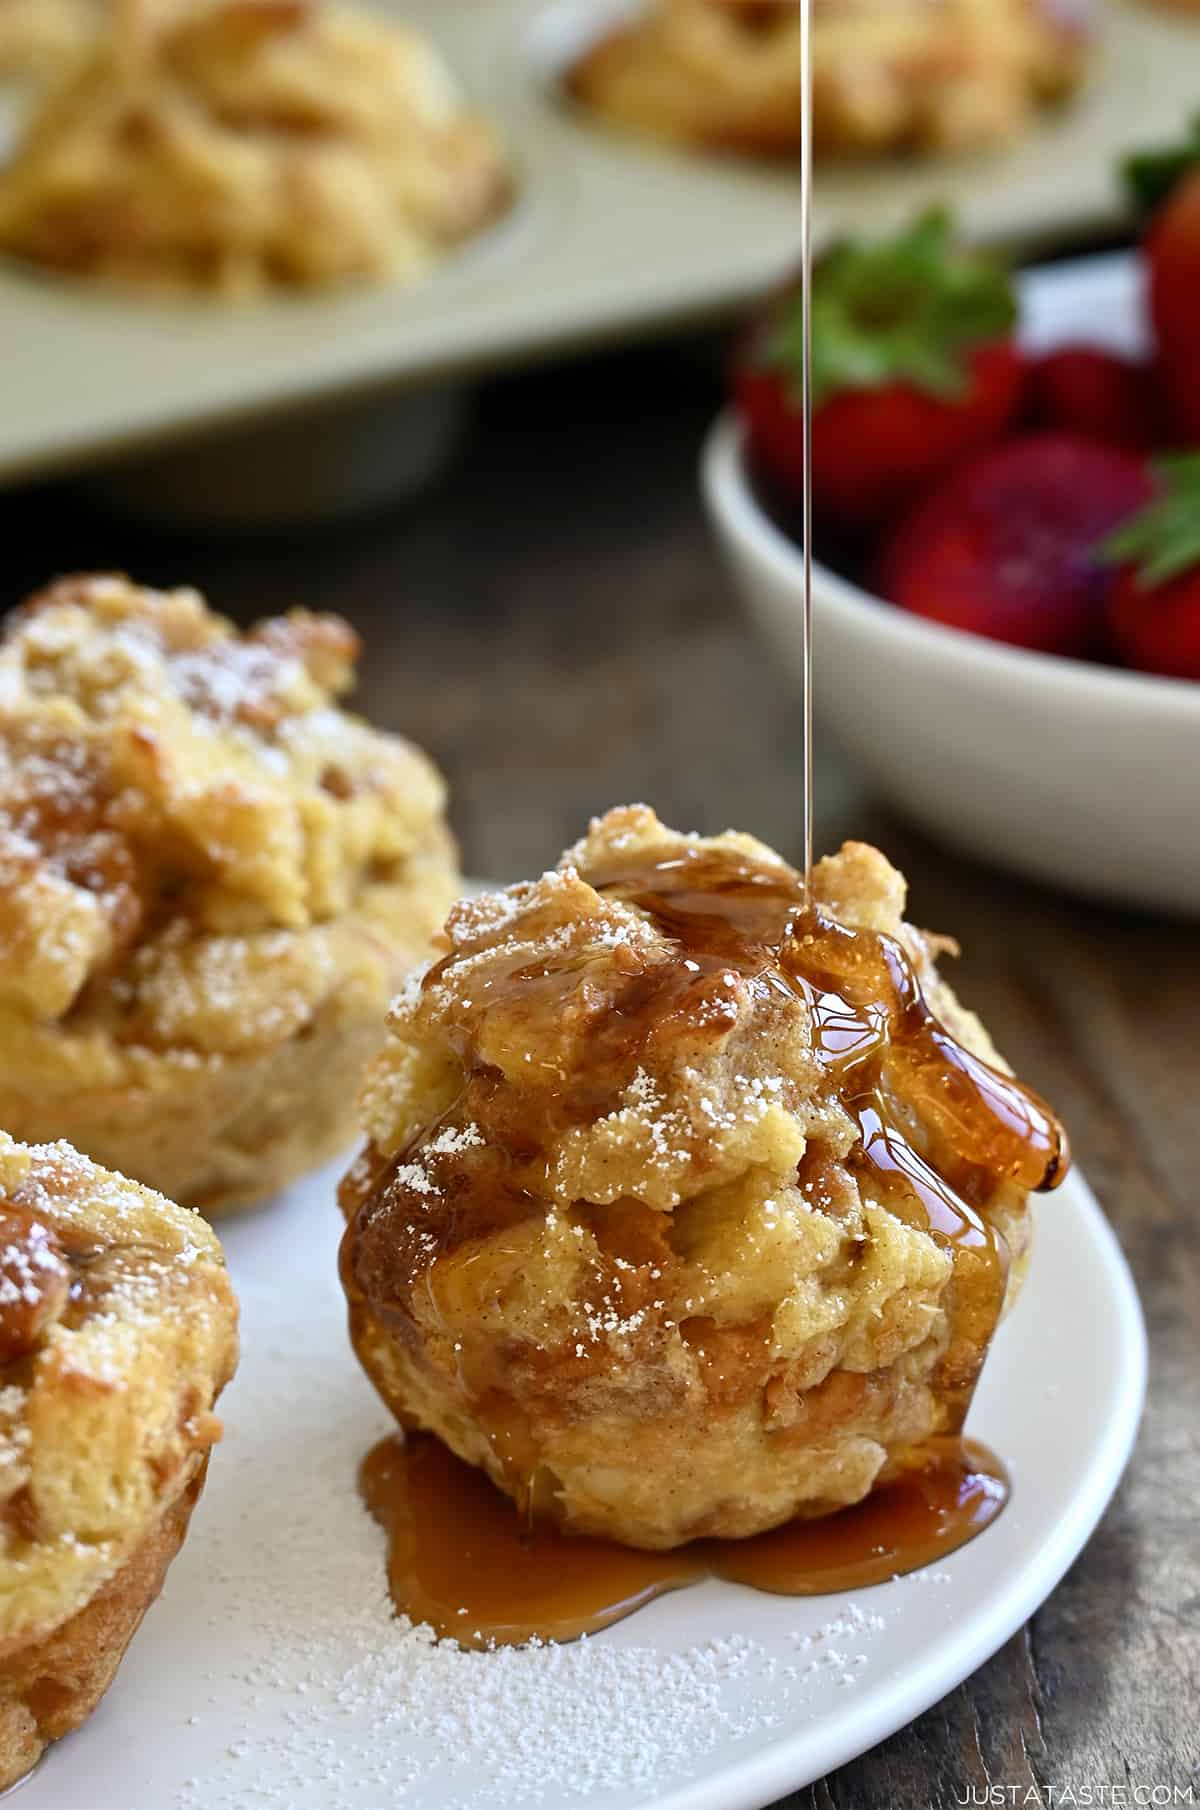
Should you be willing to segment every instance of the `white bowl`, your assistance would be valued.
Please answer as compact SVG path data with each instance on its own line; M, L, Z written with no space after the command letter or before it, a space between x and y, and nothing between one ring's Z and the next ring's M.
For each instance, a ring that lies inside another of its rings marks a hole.
M1087 896L1181 913L1200 912L1200 684L1127 672L1012 648L913 616L878 599L818 564L814 567L814 698L817 710L893 805L953 846ZM740 427L728 413L716 422L703 452L702 475L706 502L741 596L784 666L803 688L801 551L766 517L746 481ZM1128 303L1136 311L1136 289L1127 277Z

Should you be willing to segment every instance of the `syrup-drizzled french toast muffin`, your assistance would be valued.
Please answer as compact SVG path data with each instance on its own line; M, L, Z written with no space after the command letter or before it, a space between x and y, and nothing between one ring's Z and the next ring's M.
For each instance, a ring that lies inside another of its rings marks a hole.
M1084 5L1064 6L1051 0L812 0L813 147L820 153L866 153L898 149L960 150L1007 142L1025 128L1038 101L1061 99L1080 83L1089 45ZM577 98L621 126L687 144L768 155L796 155L801 145L801 16L799 0L652 0L591 47L568 73L568 85Z
M1066 1163L1061 1131L1045 1106L1004 1072L983 1028L939 979L935 957L948 946L904 923L905 882L878 851L855 843L816 866L810 903L798 874L749 836L681 837L643 807L612 811L541 880L455 905L438 960L400 995L362 1097L368 1145L343 1182L342 1272L355 1350L401 1422L433 1431L535 1514L649 1549L710 1535L738 1537L855 1502L935 1435L958 1432L995 1326L1021 1275L1029 1239L1028 1190L1053 1185Z
M380 1042L386 1002L428 942L457 889L441 779L420 751L342 711L336 700L351 684L358 641L341 619L296 612L239 634L192 590L154 591L110 575L62 579L11 616L0 649L0 1124L30 1142L65 1137L92 1157L207 1213L258 1200L341 1149L352 1137L360 1069Z
M46 1745L79 1725L99 1703L184 1537L220 1427L212 1407L237 1365L237 1309L216 1237L200 1217L82 1157L65 1143L26 1147L0 1132L0 1790L29 1771Z
M47 97L0 174L0 247L43 266L127 287L195 291L236 298L271 290L416 277L504 211L512 192L508 161L491 126L467 106L433 42L396 19L313 0L122 0L76 73Z

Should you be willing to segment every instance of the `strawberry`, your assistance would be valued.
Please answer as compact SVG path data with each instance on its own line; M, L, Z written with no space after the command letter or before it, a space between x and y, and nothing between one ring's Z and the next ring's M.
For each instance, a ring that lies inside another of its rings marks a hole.
M1200 440L1200 324L1197 299L1200 295L1200 118L1196 119L1190 141L1165 151L1145 154L1131 160L1126 170L1135 193L1144 203L1158 203L1142 243L1149 280L1149 304L1167 396L1181 432L1191 441Z
M934 211L894 238L870 243L844 241L819 259L813 279L813 490L817 505L843 527L870 527L882 521L974 449L1000 437L1016 417L1023 388L1023 361L1011 337L1017 307L1011 281L990 259L954 246L948 215ZM801 383L803 300L794 284L780 293L753 324L735 364L734 389L753 464L787 496L798 496L803 482Z
M1127 666L1143 671L1200 681L1200 453L1159 461L1160 495L1105 543L1104 554L1119 564L1107 610L1111 642Z
M1200 295L1200 169L1186 177L1161 210L1143 244L1150 274L1150 308L1159 347L1159 355L1172 410L1182 432L1191 440L1200 440L1200 317L1197 312Z
M1165 443L1169 432L1154 365L1087 344L1063 344L1034 362L1029 375L1027 413L1033 424L1073 432L1103 443L1146 451Z
M1104 611L1112 573L1096 553L1097 542L1145 504L1153 488L1143 463L1129 453L1065 434L1033 434L984 451L921 500L885 544L878 564L877 587L882 595L914 613L957 628L1038 651L1094 658L1104 651Z

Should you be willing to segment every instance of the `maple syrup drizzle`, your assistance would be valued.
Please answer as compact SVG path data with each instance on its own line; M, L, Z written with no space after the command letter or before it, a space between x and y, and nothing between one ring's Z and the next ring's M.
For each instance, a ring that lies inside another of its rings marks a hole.
M347 1289L404 1318L407 1301L441 1255L543 1211L547 1156L566 1129L616 1110L639 1065L655 1071L654 1044L725 1035L737 1016L741 984L806 1002L814 1055L861 1135L849 1165L867 1173L897 1213L928 1230L958 1263L959 1320L969 1328L979 1367L1004 1295L1005 1254L983 1211L1004 1181L1028 1190L1054 1187L1066 1169L1066 1138L1048 1108L1024 1085L990 1067L958 1043L930 1011L906 950L883 932L846 927L819 906L806 904L799 874L727 848L687 845L662 860L589 870L586 877L597 890L637 906L674 946L671 956L620 979L607 1014L591 1022L584 1060L565 1073L531 1074L522 1090L509 1089L477 1049L477 1030L490 1009L511 1005L534 1021L551 1022L575 996L587 961L575 952L530 963L526 952L480 978L470 1020L452 1034L466 1076L461 1096L447 1114L392 1162L393 1179L373 1176L365 1207L351 1218L341 1264ZM433 1201L406 1195L405 1168L431 1130L460 1127L475 1120L489 1124L488 1147L472 1157L471 1175ZM432 967L423 985L434 988L457 958L453 953ZM972 1377L963 1372L963 1414Z
M960 1430L1001 1309L1007 1282L1007 1250L983 1211L1005 1181L1031 1191L1052 1188L1062 1179L1067 1159L1065 1135L1047 1106L1029 1088L987 1065L953 1038L928 1007L910 957L898 941L879 931L849 928L806 899L797 877L784 867L772 869L726 850L692 848L659 862L588 874L595 888L633 903L678 945L685 959L668 968L684 1001L658 1000L659 1009L680 1003L703 1015L731 968L758 985L800 996L809 1008L813 1050L831 1088L860 1130L848 1166L869 1176L897 1216L919 1226L952 1255L955 1305L950 1342L937 1378L952 1434Z
M598 1632L662 1595L712 1576L780 1595L808 1596L871 1586L943 1558L979 1534L1001 1512L1008 1495L1008 1481L998 1461L978 1443L950 1438L921 1449L920 1462L875 1490L863 1502L829 1516L802 1520L747 1540L703 1540L665 1552L640 1551L609 1540L566 1534L545 1523L531 1525L481 1471L458 1460L430 1434L386 1437L366 1456L359 1476L364 1502L388 1535L388 1584L396 1610L471 1649L522 1644L532 1639L563 1641Z
M804 684L803 711L802 871L805 903L811 904L814 827L813 670L812 540L813 536L812 435L813 405L812 303L812 128L813 94L811 35L812 0L800 0L802 106L801 110L800 207L802 328L801 349L802 459L801 533L802 537L802 621Z

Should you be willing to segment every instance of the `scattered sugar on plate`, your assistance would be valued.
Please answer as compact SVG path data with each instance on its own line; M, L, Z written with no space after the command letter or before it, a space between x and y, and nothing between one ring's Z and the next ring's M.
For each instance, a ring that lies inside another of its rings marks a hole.
M756 1686L778 1663L760 1644L714 1626L712 1637L676 1653L602 1638L482 1653L465 1651L394 1615L386 1592L383 1536L359 1504L355 1465L385 1425L350 1371L350 1354L335 1353L303 1415L323 1431L319 1449L295 1451L283 1472L280 1433L299 1406L279 1330L267 1361L256 1362L253 1404L245 1387L222 1458L227 1512L237 1498L235 1539L197 1518L196 1532L212 1600L207 1619L211 1634L229 1625L229 1604L236 1601L237 1647L229 1656L234 1694L243 1705L232 1739L211 1739L186 1763L173 1810L244 1810L251 1805L375 1807L396 1802L426 1805L425 1787L437 1786L437 1804L460 1810L499 1810L650 1790L660 1781L687 1777L716 1745L762 1735L779 1722L776 1692L759 1702ZM244 1296L247 1341L270 1304L249 1289Z
M386 1426L349 1352L331 1260L336 1227L330 1221L328 1280L315 1276L306 1317L322 1312L333 1324L295 1329L302 1344L320 1331L322 1363L305 1362L303 1390L288 1355L294 1348L276 1297L243 1285L247 1371L214 1479L229 1506L241 1503L239 1536L234 1543L201 1511L195 1527L214 1592L213 1629L227 1620L223 1602L238 1599L239 1651L230 1658L246 1709L232 1741L210 1740L201 1758L189 1759L173 1810L241 1810L250 1805L371 1809L394 1802L425 1806L427 1789L451 1810L516 1810L527 1805L627 1797L696 1776L707 1754L733 1740L753 1743L779 1724L781 1703L860 1675L870 1637L883 1622L848 1605L821 1635L837 1642L839 1662L828 1677L785 1666L762 1645L715 1623L709 1637L674 1652L639 1643L634 1621L620 1635L486 1653L463 1651L394 1615L386 1590L383 1535L360 1506L355 1466ZM277 1497L281 1464L289 1490ZM239 1270L236 1228L230 1262ZM288 1422L298 1443L289 1451Z

